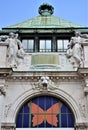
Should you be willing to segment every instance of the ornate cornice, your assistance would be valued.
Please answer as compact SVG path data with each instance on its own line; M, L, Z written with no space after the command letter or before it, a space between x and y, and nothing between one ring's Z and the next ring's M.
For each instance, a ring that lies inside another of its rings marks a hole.
M14 80L21 81L31 81L35 82L39 80L42 76L48 76L51 80L55 82L56 81L78 81L82 80L81 76L76 72L13 72L6 77L8 79L6 80L11 80L16 81Z
M51 71L47 71L41 72L43 71L39 72L25 71L14 71L10 68L0 68L0 79L12 80L15 81L13 80L23 81L21 80L25 81L23 80L28 81L37 81L43 76L47 76L51 79L53 80L51 81L79 81L85 79L82 77L86 77L88 74L88 73L86 70L85 73L82 73L85 71L80 70L82 71L81 73L78 69L78 71L72 71L74 72L70 71L66 71L68 72L64 71L63 72L61 71L62 72L59 71L55 72L57 71L53 71L49 72Z
M88 76L88 68L84 67L86 68L80 68L79 67L78 72L81 76L82 77L84 78Z

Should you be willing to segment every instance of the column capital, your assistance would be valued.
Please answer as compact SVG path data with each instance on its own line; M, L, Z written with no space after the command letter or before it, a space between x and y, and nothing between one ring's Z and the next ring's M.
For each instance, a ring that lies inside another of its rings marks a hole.
M84 92L87 96L88 94L88 79L86 77L85 82Z
M76 129L81 129L79 130L83 129L86 130L84 129L88 128L88 122L83 122L81 123L76 123L75 126Z
M11 123L7 122L9 123L2 123L1 126L1 130L15 130L16 126L16 124L15 123Z
M85 82L86 87L88 87L88 79L86 77Z

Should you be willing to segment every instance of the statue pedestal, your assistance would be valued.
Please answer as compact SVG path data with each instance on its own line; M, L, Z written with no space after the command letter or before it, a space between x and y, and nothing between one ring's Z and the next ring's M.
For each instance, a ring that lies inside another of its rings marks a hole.
M6 67L7 65L7 43L3 42L0 42L0 68Z

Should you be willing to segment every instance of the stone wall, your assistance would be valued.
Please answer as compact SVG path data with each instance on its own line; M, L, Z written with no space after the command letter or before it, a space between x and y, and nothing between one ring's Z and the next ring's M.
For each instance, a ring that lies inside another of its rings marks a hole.
M32 72L31 75L29 72L29 76L26 72L24 77L20 72L20 76L19 74L14 74L14 72L13 72L6 81L7 88L6 89L6 95L4 99L4 105L2 119L2 130L6 127L5 130L8 129L10 127L7 124L14 124L15 127L15 121L17 113L21 105L27 100L31 98L36 95L36 96L41 95L47 95L58 96L56 97L60 98L66 102L72 110L74 114L75 118L75 122L78 129L80 123L81 127L85 126L86 128L86 124L88 121L88 116L87 112L88 110L86 96L84 91L85 85L84 79L76 72L70 73L69 75L66 73L58 74L60 73L56 74L60 76L50 76L50 75L47 71L47 76L49 76L51 81L53 82L53 88L52 90L51 86L49 90L45 90L39 91L36 86L40 85L38 84L42 73L36 73L36 75L35 76ZM12 129L14 128L11 125ZM9 127L7 128L6 125ZM85 129L84 127L83 129ZM44 74L43 75L44 77Z

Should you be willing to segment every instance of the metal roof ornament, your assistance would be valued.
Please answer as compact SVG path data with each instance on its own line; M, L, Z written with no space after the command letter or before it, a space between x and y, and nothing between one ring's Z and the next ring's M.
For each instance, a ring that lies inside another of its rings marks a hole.
M53 6L48 4L49 3L43 3L39 8L38 12L39 12L40 15L44 16L48 16L53 14L54 12L54 7Z

